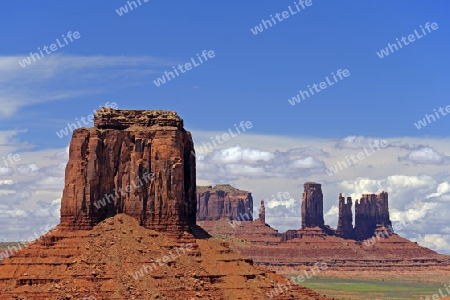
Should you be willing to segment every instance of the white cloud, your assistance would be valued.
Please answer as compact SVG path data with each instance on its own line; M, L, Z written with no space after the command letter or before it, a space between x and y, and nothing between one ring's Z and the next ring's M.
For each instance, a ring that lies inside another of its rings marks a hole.
M450 235L434 234L427 234L423 235L419 235L415 238L411 238L411 240L417 242L421 245L423 246L442 253L443 252L448 252L450 248Z
M411 151L405 156L399 157L399 161L403 161L410 162L414 164L434 164L439 165L444 164L448 164L450 160L449 158L430 147L423 147Z
M34 163L30 163L32 164L21 164L17 165L16 170L18 174L22 175L33 176L38 174L39 167Z
M10 167L0 167L0 176L9 176L13 174L14 172L12 168Z
M324 219L326 224L337 224L338 220L339 209L338 206L334 205L324 214Z
M262 151L257 149L245 148L244 149L239 146L232 147L218 150L217 150L208 155L209 161L213 163L237 163L256 164L260 162L268 162L274 158L274 154L267 151Z
M277 198L274 197L274 198L267 200L266 204L265 205L267 208L272 209L276 207L281 206L285 207L287 209L291 209L298 201L295 199L291 197L287 199L281 198L283 197Z
M427 198L433 198L442 196L450 193L450 183L448 182L443 182L439 184L437 188L437 192L428 195Z
M414 199L414 195L418 192L428 191L432 189L436 184L435 180L430 176L426 175L413 176L399 175L393 175L383 179L358 178L353 180L344 180L340 185L346 193L351 195L353 199L359 198L362 194L373 193L378 193L382 191L385 191L389 193L390 198L405 199L407 204Z
M430 203L424 202L420 200L416 200L411 203L405 207L403 211L394 208L390 209L390 220L404 223L408 223L415 222L425 217L427 212L434 209L438 205L435 203Z
M323 169L324 167L324 163L320 161L319 161L313 157L309 156L301 159L299 159L292 161L291 166L292 168L307 169L315 169L315 168L319 169Z
M285 152L277 151L268 151L263 149L245 148L237 146L214 150L202 156L197 162L197 173L199 179L212 180L219 182L239 179L240 178L248 178L293 177L297 177L318 172L323 172L324 166L323 162L311 156L299 158L295 158L291 157L289 151Z

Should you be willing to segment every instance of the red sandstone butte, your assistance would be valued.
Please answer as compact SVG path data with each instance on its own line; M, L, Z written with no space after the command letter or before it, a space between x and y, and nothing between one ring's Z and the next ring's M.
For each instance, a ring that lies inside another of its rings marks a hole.
M226 218L232 220L249 221L253 221L253 200L250 192L237 189L228 184L219 184L213 187L211 186L197 186L197 221L218 220L222 218Z
M354 232L356 239L366 239L371 237L377 227L391 227L392 223L391 223L389 215L388 200L388 194L384 191L379 194L363 194L360 200L355 202L355 225Z
M324 227L323 210L323 196L321 188L321 184L319 184L312 182L308 182L304 184L304 190L302 200L302 228L313 227Z
M154 110L117 110L110 108L102 108L96 112L93 128L82 128L74 131L70 145L69 162L66 168L65 186L61 203L61 224L71 230L78 230L90 229L103 220L116 214L124 213L133 217L145 228L168 231L176 233L188 230L190 225L194 225L196 204L195 193L195 158L190 152L194 150L191 134L183 128L183 121L175 112Z
M195 157L191 153L193 145L190 133L183 129L183 121L174 112L162 111L127 111L102 108L95 116L94 128L75 130L70 146L70 155L66 170L65 184L61 208L61 224L35 242L0 262L0 300L97 299L137 300L144 299L204 299L215 300L238 299L265 299L281 286L288 284L288 279L269 270L253 265L253 261L230 249L229 243L212 238L202 229L195 225L196 209L196 198ZM292 283L276 299L327 299L311 290ZM139 179L149 173L154 174L140 184Z

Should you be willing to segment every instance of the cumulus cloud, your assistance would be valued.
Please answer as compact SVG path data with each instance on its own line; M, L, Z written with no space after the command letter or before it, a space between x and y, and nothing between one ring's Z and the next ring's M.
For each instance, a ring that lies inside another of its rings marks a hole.
M324 220L326 224L332 225L336 226L336 225L338 222L339 210L338 206L334 205L324 214Z
M288 210L292 208L298 202L295 198L291 197L289 193L287 192L281 193L283 192L280 192L276 195L272 195L272 198L266 200L265 205L267 208L272 209L279 206L283 206Z
M197 156L197 173L199 179L207 179L219 182L234 180L241 178L267 178L274 177L281 178L286 177L293 178L314 173L323 172L325 166L323 162L311 156L303 157L291 157L290 152L275 151L273 152L265 150L252 148L244 148L239 145L222 149L217 149L201 156Z
M438 152L430 147L420 147L422 148L415 149L411 151L406 155L398 158L399 161L403 161L408 162L415 164L432 164L436 165L447 164L450 162L450 158Z
M378 193L382 191L387 191L389 194L389 199L394 198L398 201L406 204L414 200L414 195L421 195L432 190L437 184L433 177L426 175L413 176L399 175L394 175L381 179L357 178L353 180L344 180L339 184L346 193L351 195L353 199L358 198L363 194L372 193ZM404 202L405 198L407 202Z
M426 234L424 235L419 235L415 238L411 238L412 241L417 242L421 245L425 247L429 248L438 252L445 252L449 250L450 248L450 235L434 234Z
M214 151L208 155L207 155L209 162L213 163L224 164L240 163L249 164L257 164L263 162L268 162L274 159L274 154L270 152L256 149L246 148L242 148L239 146L238 146L217 150Z
M397 221L402 223L406 223L415 222L425 217L428 211L432 210L438 205L435 203L424 202L420 200L415 200L404 208L404 210L394 209L396 208L390 209L390 219L393 221Z
M435 193L432 193L426 196L428 197L426 198L440 201L450 201L450 182L443 182L438 185L437 190Z

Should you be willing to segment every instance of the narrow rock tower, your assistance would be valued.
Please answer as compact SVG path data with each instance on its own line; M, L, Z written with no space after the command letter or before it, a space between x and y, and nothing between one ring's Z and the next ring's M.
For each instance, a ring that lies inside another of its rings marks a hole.
M265 219L265 209L264 200L262 199L261 201L259 213L259 220L264 226L266 222Z
M323 210L323 196L321 188L321 184L316 183L312 182L308 182L304 184L304 190L302 200L302 228L313 227L324 227Z
M128 214L139 221L140 225L150 229L177 233L187 231L196 221L196 186L195 157L191 153L194 149L191 134L183 128L183 121L175 112L158 110L118 110L110 108L102 108L95 113L94 127L75 129L70 145L69 161L66 167L65 178L65 185L61 202L61 224L71 230L90 229L103 220L120 213Z
M336 232L338 235L344 238L352 238L353 236L353 224L352 203L352 199L351 197L347 197L347 202L345 202L345 197L343 197L341 193L339 196L339 213L338 224Z

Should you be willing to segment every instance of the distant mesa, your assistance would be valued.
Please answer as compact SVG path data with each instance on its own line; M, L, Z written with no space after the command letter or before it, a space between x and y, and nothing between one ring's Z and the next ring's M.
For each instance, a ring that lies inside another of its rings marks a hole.
M197 186L197 221L210 221L217 220L224 218L231 220L246 221L253 221L253 199L251 193L247 191L237 189L228 184L218 184L213 187L211 186Z

